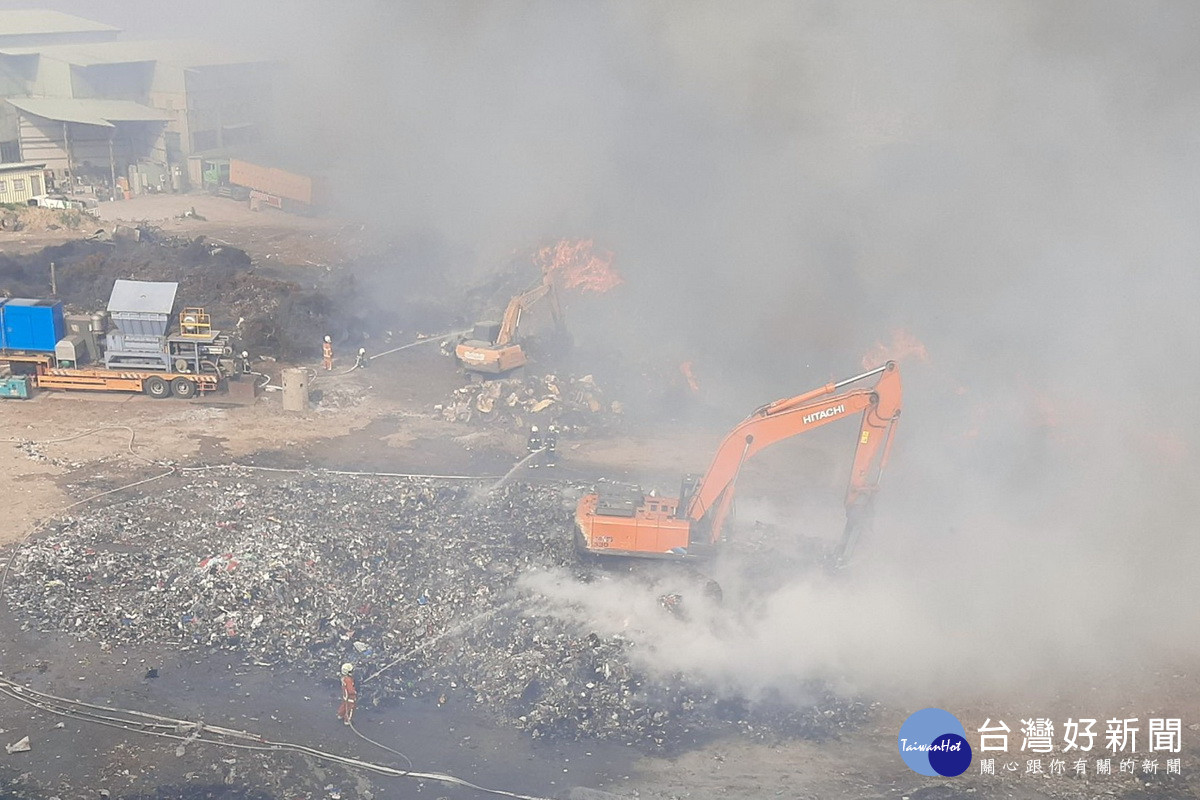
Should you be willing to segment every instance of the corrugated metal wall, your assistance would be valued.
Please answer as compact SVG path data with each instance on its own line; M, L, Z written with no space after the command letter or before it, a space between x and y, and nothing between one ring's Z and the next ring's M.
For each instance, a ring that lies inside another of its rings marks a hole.
M112 151L118 177L125 175L129 165L143 160L166 164L160 123L125 123L115 129L92 125L68 123L72 159L77 175L95 175L107 181L110 171L110 156L109 137L113 136ZM68 168L68 160L64 142L63 123L21 114L19 130L23 160L39 163L45 162L48 168L60 173Z
M30 162L46 163L47 168L60 172L67 169L68 163L64 142L63 124L38 118L32 118L22 114L20 118L19 129L22 157ZM82 142L72 134L75 141L75 158L78 159L80 153L95 149L98 156L100 152L95 142L90 143ZM108 146L106 138L102 143L104 163L108 162Z
M0 171L0 203L23 203L30 198L45 193L42 181L42 173L40 169L32 170L8 170Z

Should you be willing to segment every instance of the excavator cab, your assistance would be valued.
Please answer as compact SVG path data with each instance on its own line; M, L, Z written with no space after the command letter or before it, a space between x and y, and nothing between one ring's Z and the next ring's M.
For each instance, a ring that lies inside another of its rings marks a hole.
M483 375L501 375L523 366L526 362L525 354L517 343L501 344L497 342L502 323L490 321L482 321L475 324L470 335L462 340L456 345L455 354L459 362L468 373L477 373Z
M659 557L683 556L689 553L690 522L677 514L680 502L677 498L661 497L653 492L647 493L636 487L606 485L597 492L583 497L576 511L576 543L581 552L600 552L619 555Z
M467 374L494 375L503 375L524 366L528 361L527 355L517 338L518 328L523 313L543 298L547 298L556 327L556 334L563 336L562 314L554 287L547 276L539 285L511 299L500 322L480 322L476 323L469 338L465 338L456 345L455 352L456 358Z
M475 323L471 333L467 340L477 343L490 345L496 341L500 331L501 323L497 321L481 321Z

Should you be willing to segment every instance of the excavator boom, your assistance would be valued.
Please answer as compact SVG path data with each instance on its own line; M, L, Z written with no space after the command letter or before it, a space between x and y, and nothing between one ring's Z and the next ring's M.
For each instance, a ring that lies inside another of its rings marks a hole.
M521 316L525 310L544 297L550 294L552 311L556 324L560 321L561 316L552 284L547 280L532 289L511 299L502 318L501 327L495 342L496 346L505 346L510 344L514 341Z
M526 354L516 340L518 327L523 313L542 298L548 298L552 317L557 328L562 328L562 313L554 286L547 275L540 284L510 300L500 323L480 323L476 325L477 334L458 343L454 352L460 364L469 371L490 374L502 374L527 364ZM494 332L494 337L486 332L490 327Z
M854 377L760 407L734 428L722 441L706 473L693 490L678 499L644 496L639 501L628 492L622 499L610 493L584 496L576 512L578 543L585 551L662 557L692 555L719 543L732 507L737 477L746 460L771 444L860 413L860 428L846 498L848 522L839 559L847 556L867 520L870 502L887 460L900 411L902 393L899 370L893 361L884 365ZM850 385L878 376L873 387L845 389Z

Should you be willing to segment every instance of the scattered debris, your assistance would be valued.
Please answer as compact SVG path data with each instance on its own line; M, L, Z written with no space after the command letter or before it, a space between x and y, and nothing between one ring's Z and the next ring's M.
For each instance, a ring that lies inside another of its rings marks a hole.
M670 749L726 729L758 736L821 735L865 718L869 707L812 687L813 706L797 707L777 698L761 704L725 695L682 674L652 675L640 667L632 638L601 634L548 609L545 599L519 587L521 576L551 568L590 582L598 576L572 552L570 507L558 487L514 483L490 493L469 486L429 480L318 476L279 481L233 470L228 474L67 519L17 552L7 586L8 603L24 629L67 631L78 638L109 643L158 642L243 660L244 665L281 664L317 676L335 675L343 661L357 666L361 708L399 697L425 698L443 705L468 704L547 739L605 738L649 749Z
M318 410L333 410L353 407L362 403L367 397L369 393L369 388L353 382L322 382L318 384L321 388L313 389L310 393L310 399L316 403Z
M456 389L448 401L434 406L433 411L446 421L479 424L495 424L521 429L530 424L555 423L565 430L580 431L599 428L612 428L622 413L620 402L607 400L590 374L580 378L551 375L500 379L468 384Z
M6 752L10 754L20 752L27 752L31 750L30 738L27 735L15 743L5 745Z

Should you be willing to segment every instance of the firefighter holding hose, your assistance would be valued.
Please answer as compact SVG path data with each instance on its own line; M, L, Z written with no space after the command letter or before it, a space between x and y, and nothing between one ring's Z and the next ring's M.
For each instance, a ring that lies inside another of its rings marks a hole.
M356 688L353 676L354 664L346 662L341 666L342 701L336 715L348 726L352 724L352 717L355 709L357 698Z
M333 366L333 349L331 335L327 335L324 337L322 350L323 354L323 368L326 370L332 370Z

